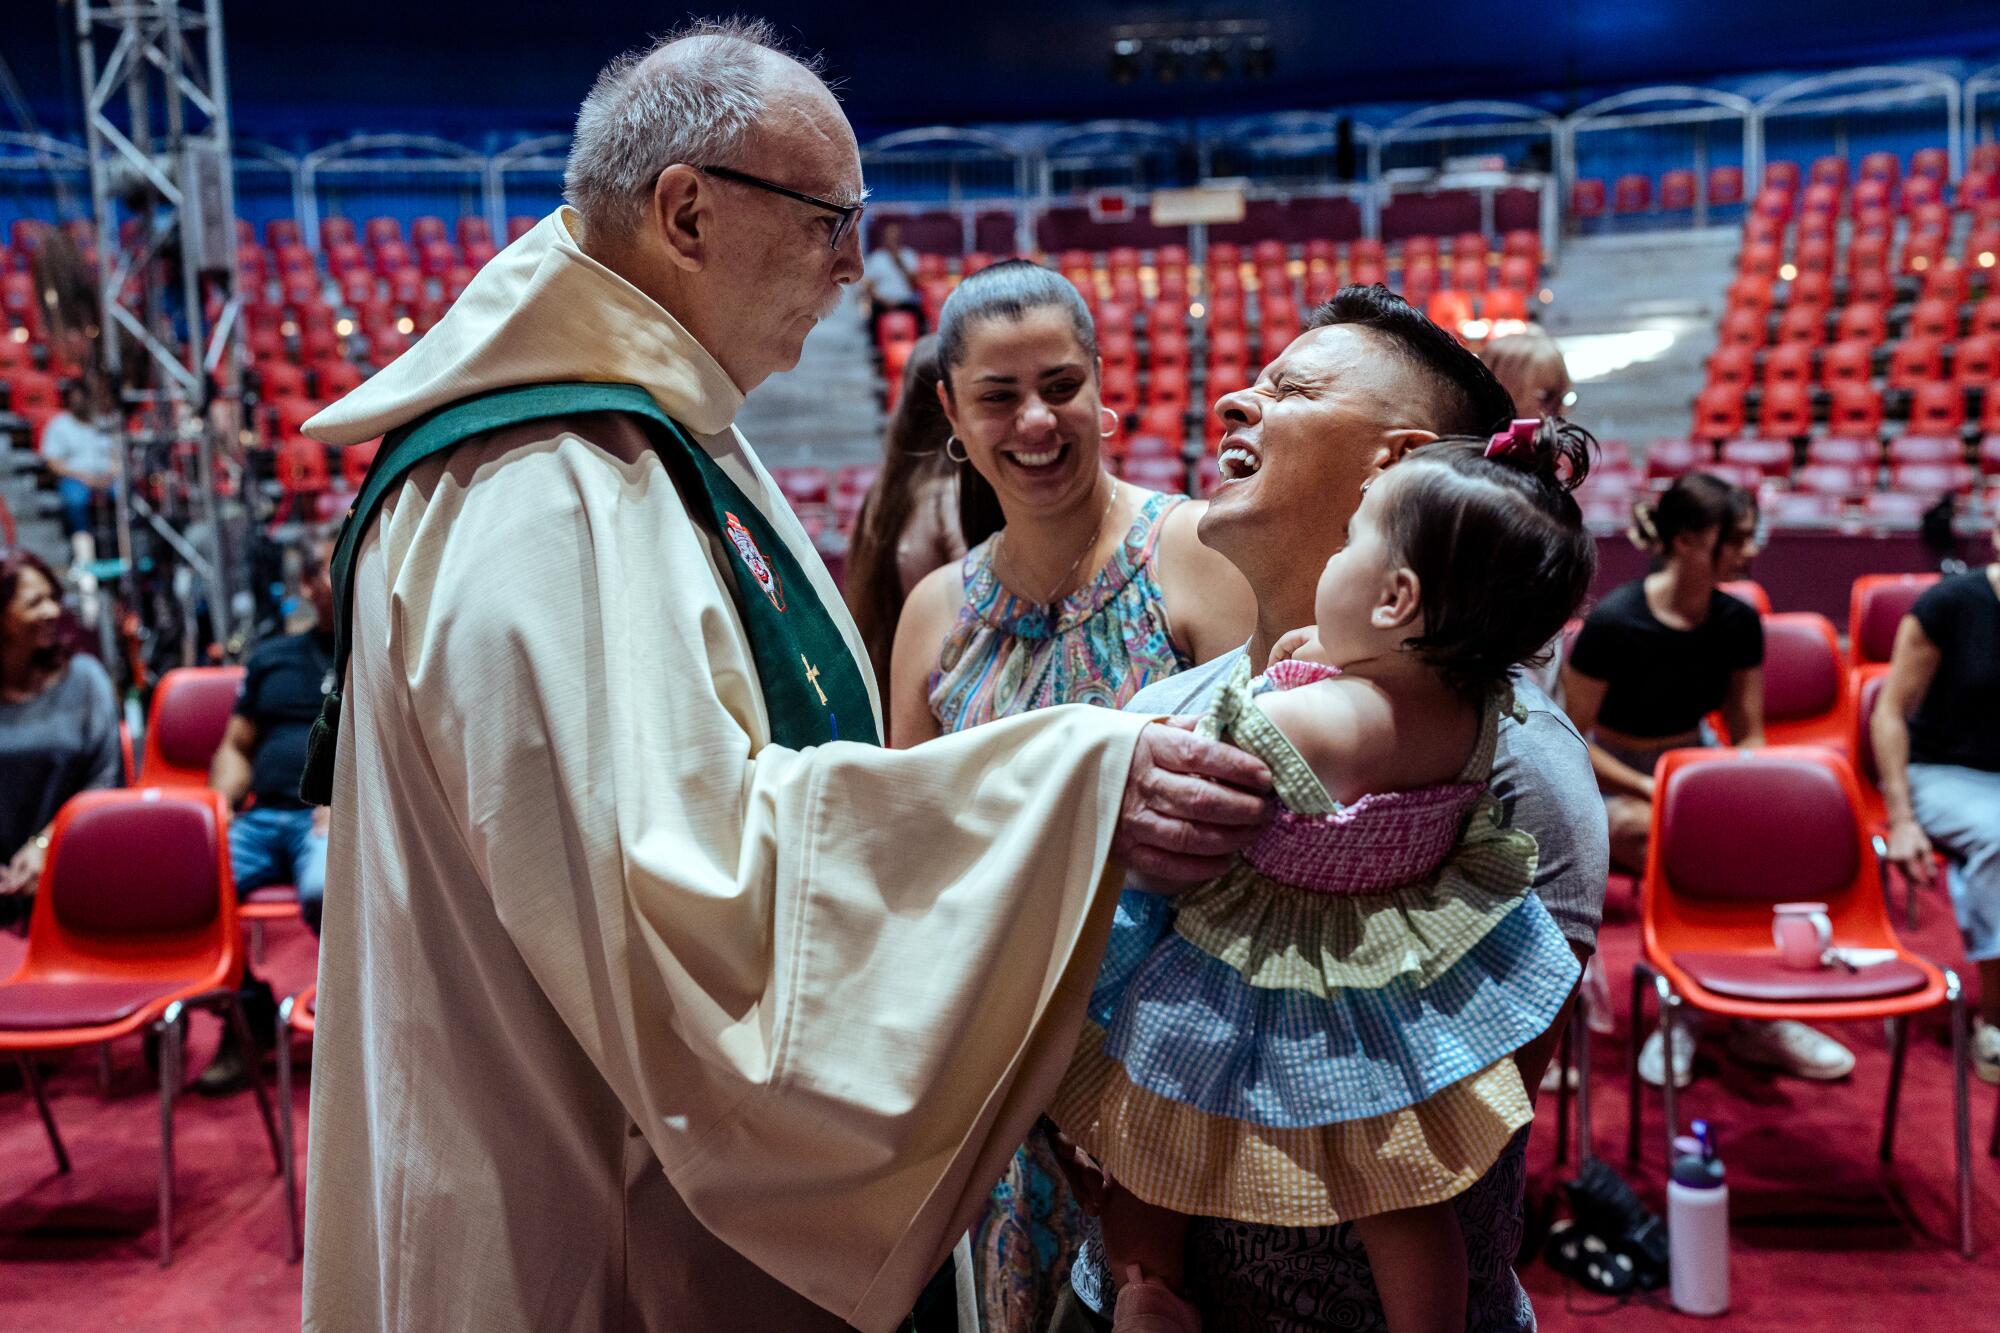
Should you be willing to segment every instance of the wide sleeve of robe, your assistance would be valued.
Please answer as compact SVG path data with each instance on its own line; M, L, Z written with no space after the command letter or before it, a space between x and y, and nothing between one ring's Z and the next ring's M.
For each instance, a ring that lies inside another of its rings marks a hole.
M1116 894L1104 881L1114 820L1140 719L1086 707L1049 710L899 752L841 742L798 753L768 743L755 673L711 544L689 519L658 461L614 422L584 438L535 426L417 470L377 529L362 575L386 581L388 676L406 691L413 746L518 956L703 1225L785 1284L863 1329L894 1327L1050 1096L1070 1055Z

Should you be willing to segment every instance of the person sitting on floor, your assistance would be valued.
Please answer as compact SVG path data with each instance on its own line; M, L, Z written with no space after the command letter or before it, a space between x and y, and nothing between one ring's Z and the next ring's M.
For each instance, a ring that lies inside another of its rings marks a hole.
M1869 726L1890 826L1888 854L1902 872L1927 885L1935 876L1934 849L1947 857L1946 882L1967 957L1979 970L1980 1011L1973 1037L1974 1070L1985 1082L2000 1083L2000 558L1995 563L1944 579L1921 595L1899 624L1888 675Z
M1718 711L1734 746L1763 746L1763 630L1755 609L1719 590L1718 584L1744 576L1757 550L1758 512L1753 494L1707 473L1682 476L1654 503L1634 506L1632 539L1658 557L1655 571L1608 593L1588 615L1563 674L1565 705L1574 723L1591 741L1591 757L1604 795L1613 864L1635 875L1644 873L1651 824L1655 763L1667 750L1722 743L1706 718ZM1805 1078L1827 1080L1845 1077L1856 1063L1847 1047L1800 1022L1783 1021L1734 1023L1728 1047L1736 1059ZM1676 1088L1691 1082L1696 1029L1690 1014L1678 1023L1672 1070ZM1656 1029L1641 1049L1640 1076L1656 1087L1664 1082L1664 1041Z
M242 692L211 766L210 784L236 808L229 834L232 871L239 900L262 888L290 883L296 889L302 918L316 936L319 930L328 848L327 810L306 805L298 796L309 732L334 681L332 594L328 571L333 543L323 538L314 541L299 576L300 589L316 617L310 630L265 640L249 654ZM227 1040L195 1084L204 1095L227 1095L248 1085L245 1054ZM262 1043L272 1039L277 1004L269 984L245 968L243 1000L252 1031Z

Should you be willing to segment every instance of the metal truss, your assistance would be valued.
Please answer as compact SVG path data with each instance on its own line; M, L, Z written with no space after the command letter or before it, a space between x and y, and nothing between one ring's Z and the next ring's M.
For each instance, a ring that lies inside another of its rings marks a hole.
M161 538L160 556L184 562L203 583L214 641L229 646L244 555L244 507L224 494L243 495L241 394L236 346L240 327L235 258L235 202L221 0L76 0L77 35L96 233L104 368L124 399L114 432L121 441L118 560L127 599L135 593L134 519Z

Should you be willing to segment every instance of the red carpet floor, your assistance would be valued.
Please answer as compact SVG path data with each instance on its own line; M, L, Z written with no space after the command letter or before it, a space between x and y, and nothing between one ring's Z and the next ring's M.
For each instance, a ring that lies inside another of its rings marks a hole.
M1875 1149L1886 1082L1886 1047L1880 1027L1842 1030L1861 1058L1857 1073L1841 1085L1814 1085L1766 1077L1723 1063L1718 1041L1706 1042L1682 1114L1706 1116L1719 1127L1732 1185L1734 1307L1722 1324L1745 1331L1900 1327L1912 1333L2000 1326L2000 1169L1984 1152L1995 1109L1995 1089L1974 1081L1973 1106L1980 1257L1968 1264L1955 1255L1948 1044L1940 1019L1924 1025L1910 1054L1896 1167L1878 1168ZM282 1194L248 1094L213 1102L190 1094L179 1102L176 1257L168 1271L156 1265L157 1099L135 1040L117 1051L112 1095L100 1096L94 1058L75 1057L51 1080L52 1102L73 1159L72 1173L57 1177L29 1102L20 1092L0 1094L0 1329L262 1333L299 1326L298 1268L288 1263ZM1636 942L1629 904L1614 904L1604 943L1622 1035L1595 1039L1593 1105L1597 1150L1622 1168L1625 1106L1625 1012ZM1545 1330L1687 1328L1661 1295L1616 1303L1572 1288L1536 1261L1523 1270ZM314 942L301 928L273 929L265 971L282 995L311 977ZM1959 964L1956 936L1941 897L1932 896L1911 945L1940 963ZM1631 1177L1649 1203L1662 1206L1657 1144L1661 1111L1650 1097L1642 1168ZM1535 1192L1555 1182L1553 1102L1545 1098L1533 1151ZM192 1043L190 1067L199 1069L215 1045L215 1024L201 1017ZM18 946L0 939L0 974L12 970ZM303 1127L306 1105L303 1085L295 1109Z

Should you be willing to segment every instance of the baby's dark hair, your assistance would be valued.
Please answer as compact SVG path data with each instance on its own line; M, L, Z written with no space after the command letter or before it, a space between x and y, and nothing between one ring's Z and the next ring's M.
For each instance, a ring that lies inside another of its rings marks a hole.
M1523 425L1510 448L1489 458L1489 439L1451 436L1413 450L1387 475L1396 478L1384 534L1396 560L1417 574L1424 633L1406 642L1455 689L1475 697L1496 686L1515 665L1536 662L1585 597L1595 572L1596 548L1572 492L1587 474L1595 438L1581 428L1551 416L1529 431Z

